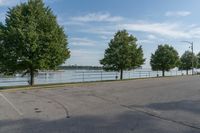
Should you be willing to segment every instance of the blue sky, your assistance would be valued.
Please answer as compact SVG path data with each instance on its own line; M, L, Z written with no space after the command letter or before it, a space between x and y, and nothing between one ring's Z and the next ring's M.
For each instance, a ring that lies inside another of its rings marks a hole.
M113 36L118 30L125 29L131 34L132 34L138 38L138 44L143 46L146 61L143 67L149 68L149 59L151 55L156 49L158 44L169 44L175 47L181 56L185 50L190 50L189 44L183 43L181 41L185 40L194 42L194 49L195 53L200 52L200 7L199 9L200 1L198 0L122 0L51 0L45 0L46 5L51 7L57 17L59 24L63 26L68 37L69 43L69 47L71 51L71 58L66 61L66 65L100 65L99 60L103 58L104 50L108 47L108 43ZM6 9L26 0L0 0L0 20L4 21Z

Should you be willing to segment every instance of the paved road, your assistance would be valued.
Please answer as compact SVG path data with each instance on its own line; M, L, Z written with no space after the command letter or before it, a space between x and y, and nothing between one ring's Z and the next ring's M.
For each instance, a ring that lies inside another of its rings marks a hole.
M0 93L0 133L200 133L200 76L189 76L187 77L180 77L126 81L87 84L61 87L50 89L25 90L17 91L5 91Z

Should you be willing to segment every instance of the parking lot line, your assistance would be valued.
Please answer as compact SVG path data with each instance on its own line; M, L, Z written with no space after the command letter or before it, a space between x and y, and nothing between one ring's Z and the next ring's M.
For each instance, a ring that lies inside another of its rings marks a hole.
M0 92L0 96L13 108L21 117L23 114L10 100L6 97L6 96L1 93Z

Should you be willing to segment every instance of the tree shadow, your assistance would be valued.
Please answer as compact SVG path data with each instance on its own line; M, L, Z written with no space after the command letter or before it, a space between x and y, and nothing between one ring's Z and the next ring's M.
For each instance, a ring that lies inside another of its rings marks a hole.
M0 120L0 133L134 133L132 132L139 133L199 133L200 131L200 130L196 130L170 122L151 117L141 113L129 111L128 111L119 115L113 116L109 116L105 117L101 116L80 116L72 117L68 119L62 119L47 121L42 120L38 119L31 119L11 120Z
M146 107L157 110L165 110L163 111L172 110L178 110L191 112L196 114L200 114L200 100L183 100L181 101L170 102L164 103L155 103L147 105Z

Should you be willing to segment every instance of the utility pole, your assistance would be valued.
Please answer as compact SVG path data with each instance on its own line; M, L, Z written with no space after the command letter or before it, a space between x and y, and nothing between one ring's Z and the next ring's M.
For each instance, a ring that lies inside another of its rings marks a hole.
M191 45L191 48L190 46L192 53L192 75L194 75L194 55L193 57L194 53L194 46L193 42L185 41L181 41L187 43Z
M192 55L194 55L193 42L191 44L192 56L192 75L194 75L194 56Z

